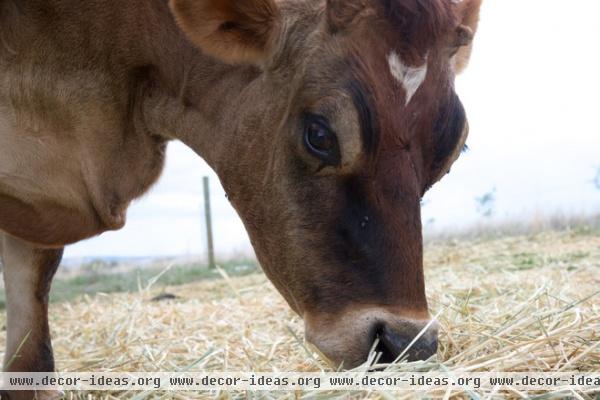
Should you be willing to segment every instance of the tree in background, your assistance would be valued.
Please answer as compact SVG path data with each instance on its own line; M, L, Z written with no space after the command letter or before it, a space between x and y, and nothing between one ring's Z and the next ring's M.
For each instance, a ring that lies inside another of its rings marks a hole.
M485 193L482 196L474 198L477 204L477 212L483 217L488 218L492 217L496 200L496 196L497 190L495 186L493 189Z

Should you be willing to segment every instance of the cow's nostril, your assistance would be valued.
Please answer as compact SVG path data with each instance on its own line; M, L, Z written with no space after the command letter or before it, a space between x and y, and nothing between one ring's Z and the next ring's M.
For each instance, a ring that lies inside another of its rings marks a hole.
M375 351L380 354L379 363L392 363L402 354L402 358L406 358L409 361L415 361L428 359L437 352L437 337L426 332L413 343L412 343L416 335L408 335L404 333L395 331L387 325L384 325L376 331L379 342L376 347Z
M400 354L403 351L399 349L405 349L409 342L407 342L403 345L401 345L396 341L391 341L389 335L385 334L382 330L378 335L378 339L379 341L375 349L376 353L380 354L379 362L384 364L393 363Z

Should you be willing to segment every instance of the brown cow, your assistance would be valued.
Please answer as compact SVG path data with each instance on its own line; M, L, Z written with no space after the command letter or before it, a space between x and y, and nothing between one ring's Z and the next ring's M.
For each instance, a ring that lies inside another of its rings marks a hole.
M48 291L64 246L123 226L128 203L148 190L160 175L167 141L177 139L187 144L214 168L246 226L264 271L293 308L306 322L306 337L335 363L351 367L363 362L377 337L383 361L393 361L429 321L423 276L420 200L425 191L445 174L462 149L468 131L464 110L453 89L454 76L466 65L481 0L201 0L17 0L0 0L0 244L7 295L7 342L4 371L48 371L54 369L47 318ZM407 354L411 359L426 358L437 351L436 329L433 323Z

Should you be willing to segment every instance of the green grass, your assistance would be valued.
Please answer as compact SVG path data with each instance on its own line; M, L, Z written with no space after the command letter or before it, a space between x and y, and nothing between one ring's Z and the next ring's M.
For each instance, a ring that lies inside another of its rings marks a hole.
M157 267L135 268L124 273L111 272L111 267L101 262L96 262L81 267L80 274L70 277L58 276L53 280L50 296L50 303L69 301L86 294L91 295L97 293L112 293L136 291L147 286L151 280L160 275L154 286L175 286L203 280L208 280L221 278L219 271L200 264L174 265L165 273L161 275L166 267L156 268ZM219 263L219 267L230 276L243 276L259 272L260 268L255 260L238 260ZM5 309L5 293L3 287L0 291L0 309Z
M512 262L513 268L510 268L510 270L524 270L533 269L542 266L544 263L544 259L537 254L533 253L526 252L524 253L517 253L512 256Z

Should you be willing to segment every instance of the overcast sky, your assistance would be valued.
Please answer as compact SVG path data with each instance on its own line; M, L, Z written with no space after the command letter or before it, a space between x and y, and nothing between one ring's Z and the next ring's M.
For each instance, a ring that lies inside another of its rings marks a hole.
M600 163L600 56L599 52L600 28L600 2L589 0L560 1L556 0L484 0L480 26L471 63L468 70L457 80L457 89L469 116L471 132L468 142L470 149L454 166L451 173L426 196L423 219L433 229L454 229L478 222L481 218L477 212L475 198L496 188L495 219L527 219L535 215L557 213L590 213L600 211L600 193L591 182ZM129 209L127 226L122 230L80 243L67 249L66 257L99 256L150 256L203 254L204 250L204 225L202 221L202 175L211 175L215 239L217 250L220 254L252 253L246 234L235 212L229 205L215 175L202 160L180 143L172 143L169 148L165 173L157 186Z

